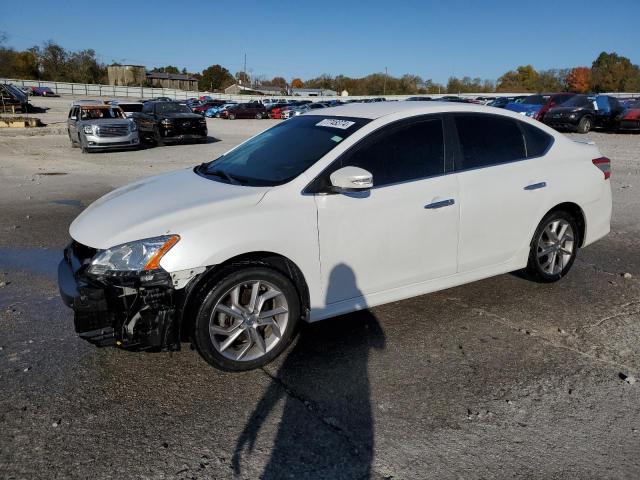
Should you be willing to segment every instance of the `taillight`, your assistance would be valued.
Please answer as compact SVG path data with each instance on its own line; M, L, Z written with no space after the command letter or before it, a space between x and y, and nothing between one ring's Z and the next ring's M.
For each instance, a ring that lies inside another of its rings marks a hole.
M604 179L606 180L610 178L611 172L610 163L611 165L610 159L606 157L601 157L599 158L591 160L593 164L602 171L604 175Z

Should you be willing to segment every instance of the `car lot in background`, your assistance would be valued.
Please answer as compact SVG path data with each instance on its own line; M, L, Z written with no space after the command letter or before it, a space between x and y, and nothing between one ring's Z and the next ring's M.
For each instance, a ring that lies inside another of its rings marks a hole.
M544 116L550 108L561 105L576 94L570 93L558 93L556 94L538 94L523 98L516 102L508 103L505 107L505 109L516 112L543 122Z

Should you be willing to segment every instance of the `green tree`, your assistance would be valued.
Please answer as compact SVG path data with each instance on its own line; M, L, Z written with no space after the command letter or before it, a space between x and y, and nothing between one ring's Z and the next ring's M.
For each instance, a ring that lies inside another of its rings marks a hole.
M234 83L234 79L230 72L225 68L218 64L216 64L206 68L202 73L198 82L199 90L212 91L221 90L233 84Z
M510 71L501 76L498 80L496 91L501 92L535 92L539 90L539 75L532 65L528 65L524 66L520 66L515 70Z
M640 71L637 65L632 64L628 58L618 55L614 52L610 53L602 52L592 64L591 73L591 80L593 89L598 92L614 92L637 91L640 86Z
M38 49L39 62L42 70L42 78L47 80L60 81L65 81L69 79L67 66L68 54L64 48L52 41L48 41L43 45L42 49Z
M169 65L168 66L162 67L154 67L151 72L156 72L174 74L180 74L180 70L175 66Z

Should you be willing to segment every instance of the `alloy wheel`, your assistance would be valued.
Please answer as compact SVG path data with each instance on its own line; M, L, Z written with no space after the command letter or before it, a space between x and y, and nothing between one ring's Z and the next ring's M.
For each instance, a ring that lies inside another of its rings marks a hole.
M285 295L272 284L261 280L252 280L236 284L220 297L211 314L209 321L209 335L215 349L226 358L236 361L248 361L255 360L263 356L279 344L286 329L289 321L289 309Z
M569 222L563 219L556 219L547 224L542 232L538 240L536 256L538 264L541 270L548 275L555 275L561 273L571 260L574 253L575 245L575 239L573 230Z

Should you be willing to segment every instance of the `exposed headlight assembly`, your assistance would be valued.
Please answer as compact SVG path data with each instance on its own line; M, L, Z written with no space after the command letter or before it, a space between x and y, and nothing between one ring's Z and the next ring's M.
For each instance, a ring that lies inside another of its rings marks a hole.
M134 132L138 130L138 127L136 123L135 122L131 122L129 128L131 132Z
M172 120L167 118L164 118L160 123L165 126L171 126L172 124Z
M570 120L571 119L575 119L576 118L576 114L573 113L569 115Z
M83 128L85 134L93 134L96 129L96 126L94 125L85 125Z
M100 275L110 272L134 272L154 270L160 268L159 263L161 259L181 238L177 235L167 235L126 243L101 251L94 256L88 269L88 273L96 275Z

